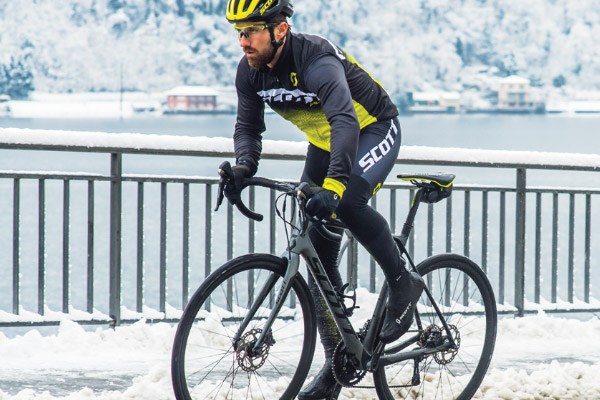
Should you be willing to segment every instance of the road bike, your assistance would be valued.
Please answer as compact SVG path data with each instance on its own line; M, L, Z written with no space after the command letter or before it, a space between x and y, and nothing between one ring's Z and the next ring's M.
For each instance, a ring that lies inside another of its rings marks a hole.
M310 373L317 337L315 305L300 267L302 258L333 315L342 338L333 353L333 373L338 383L334 398L341 390L366 391L363 398L396 399L469 399L476 393L490 364L496 339L497 313L493 290L484 272L471 260L458 254L438 254L415 264L405 246L410 235L420 203L434 203L450 195L454 178L453 174L404 174L397 177L415 185L417 189L401 233L394 238L410 269L422 275L426 284L416 309L412 328L394 343L384 344L378 338L385 315L388 289L384 280L371 315L357 330L351 320L356 304L356 292L350 296L332 286L309 237L312 228L333 239L337 235L329 229L344 227L339 220L315 221L306 215L305 206L310 190L307 184L294 184L257 177L246 179L241 187L260 186L282 192L277 203L278 213L286 227L287 247L280 256L269 254L247 254L229 261L209 275L193 295L185 309L175 335L171 367L173 388L177 399L295 399ZM262 221L262 216L249 209L240 199L235 205L247 217ZM217 209L223 200L223 188L228 178L221 178ZM223 163L221 171L231 168L228 163ZM346 306L346 301L352 297L355 303Z

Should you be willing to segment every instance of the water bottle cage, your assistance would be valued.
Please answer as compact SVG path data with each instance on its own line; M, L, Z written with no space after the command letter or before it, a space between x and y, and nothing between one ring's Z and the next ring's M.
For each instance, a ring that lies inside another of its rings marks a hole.
M354 310L360 308L360 306L356 306L356 290L351 295L347 295L344 293L346 288L349 286L349 283L345 283L340 290L336 290L336 295L337 293L338 300L342 307L346 316L350 318L353 314ZM345 299L350 299L353 303L351 307L347 307L345 303Z

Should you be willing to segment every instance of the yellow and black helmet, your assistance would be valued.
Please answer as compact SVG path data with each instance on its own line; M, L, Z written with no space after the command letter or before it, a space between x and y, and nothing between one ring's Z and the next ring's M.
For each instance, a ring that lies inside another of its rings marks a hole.
M293 13L293 6L291 0L228 0L227 6L226 17L229 22L233 23L259 21L268 21L269 19L281 14L287 17L291 17Z

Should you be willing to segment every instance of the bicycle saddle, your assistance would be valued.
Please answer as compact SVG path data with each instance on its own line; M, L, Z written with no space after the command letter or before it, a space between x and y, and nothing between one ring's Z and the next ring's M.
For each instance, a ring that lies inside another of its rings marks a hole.
M431 182L443 188L447 188L451 186L455 178L455 174L443 173L439 173L435 174L400 174L396 176L405 181L426 181Z

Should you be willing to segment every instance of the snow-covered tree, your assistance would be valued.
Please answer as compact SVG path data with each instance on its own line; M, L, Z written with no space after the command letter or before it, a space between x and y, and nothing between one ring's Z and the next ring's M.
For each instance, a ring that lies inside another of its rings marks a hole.
M33 81L33 75L31 70L22 59L16 59L13 57L8 65L0 65L0 93L7 94L13 98L18 99L27 98L30 92L34 90Z
M557 84L582 89L600 89L600 42L594 39L600 36L600 3L596 0L501 0L371 0L364 2L341 0L295 0L295 14L292 20L293 30L319 34L327 37L347 50L395 96L401 98L404 92L428 88L486 90L492 77L516 73L530 79L538 86L552 88ZM25 42L29 44L32 71L38 90L60 91L119 90L121 70L124 84L128 89L161 90L184 83L211 84L232 84L236 66L241 55L236 38L224 16L227 0L20 0L16 2L0 2L0 63L8 63L11 56L19 55Z

